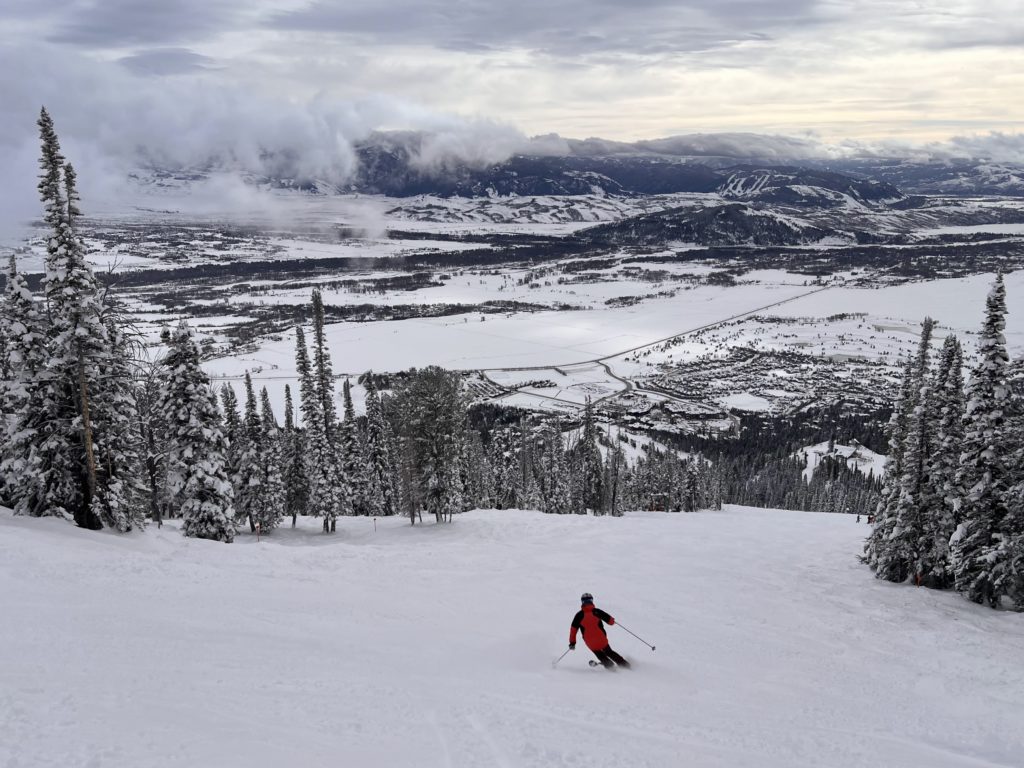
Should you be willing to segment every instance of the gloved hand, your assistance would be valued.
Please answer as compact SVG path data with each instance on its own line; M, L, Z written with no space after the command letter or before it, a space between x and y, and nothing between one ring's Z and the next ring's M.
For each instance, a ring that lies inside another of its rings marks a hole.
M575 650L576 644L574 643L570 643L569 645L569 649L571 650Z

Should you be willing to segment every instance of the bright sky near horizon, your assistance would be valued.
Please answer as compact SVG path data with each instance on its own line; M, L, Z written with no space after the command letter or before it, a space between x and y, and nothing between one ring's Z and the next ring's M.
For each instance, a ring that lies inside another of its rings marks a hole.
M0 151L31 141L39 104L48 104L61 131L84 153L111 155L144 149L148 156L184 162L298 146L322 146L326 162L342 172L352 158L339 148L375 129L469 130L489 147L541 132L628 140L697 132L742 131L812 137L825 142L940 142L965 135L1024 158L1024 16L1020 0L519 0L73 0L0 0Z

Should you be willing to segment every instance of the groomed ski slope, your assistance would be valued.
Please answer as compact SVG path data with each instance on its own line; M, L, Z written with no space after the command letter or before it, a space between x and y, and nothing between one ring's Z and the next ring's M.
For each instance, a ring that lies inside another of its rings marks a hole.
M0 517L0 767L9 768L368 766L674 767L785 768L1020 766L1024 757L1024 616L981 609L952 594L878 582L855 560L868 527L850 517L729 507L723 511L694 514L639 513L621 519L547 516L527 511L478 511L461 516L452 524L411 528L401 520L343 519L335 536L323 537L312 520L257 542L245 533L231 546L182 538L174 526L130 536L84 532L60 521ZM591 669L583 646L552 670L582 590L593 591L598 604L658 647L653 653L617 627L610 630L613 646L636 663L633 671Z

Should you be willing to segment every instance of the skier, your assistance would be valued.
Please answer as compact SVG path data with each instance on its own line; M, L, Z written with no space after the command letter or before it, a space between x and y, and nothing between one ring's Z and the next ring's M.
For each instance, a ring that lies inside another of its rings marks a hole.
M581 608L572 621L569 642L569 650L575 650L577 630L582 630L584 641L604 667L611 668L617 664L622 667L630 668L629 662L611 648L604 627L605 621L610 625L615 625L615 619L604 611L594 606L593 597L590 593L584 593L581 597Z

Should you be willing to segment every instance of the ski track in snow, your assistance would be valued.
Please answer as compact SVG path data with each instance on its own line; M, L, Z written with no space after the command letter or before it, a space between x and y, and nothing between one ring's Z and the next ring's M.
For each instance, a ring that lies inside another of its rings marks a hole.
M313 519L256 541L245 533L232 545L183 539L174 524L129 536L80 531L63 521L0 517L0 766L7 768L255 766L401 766L553 768L653 767L740 768L1005 768L1022 765L1024 699L1024 616L977 607L956 595L879 582L856 559L868 528L845 516L727 507L725 511L694 514L636 513L622 518L556 517L521 511L478 511L461 516L452 524L409 527L406 520L343 519L335 536L320 535ZM636 667L612 673L586 666L591 655L582 644L553 670L550 664L565 648L570 620L582 590L594 591L599 604L659 649L654 653L619 628L609 628L611 641Z

